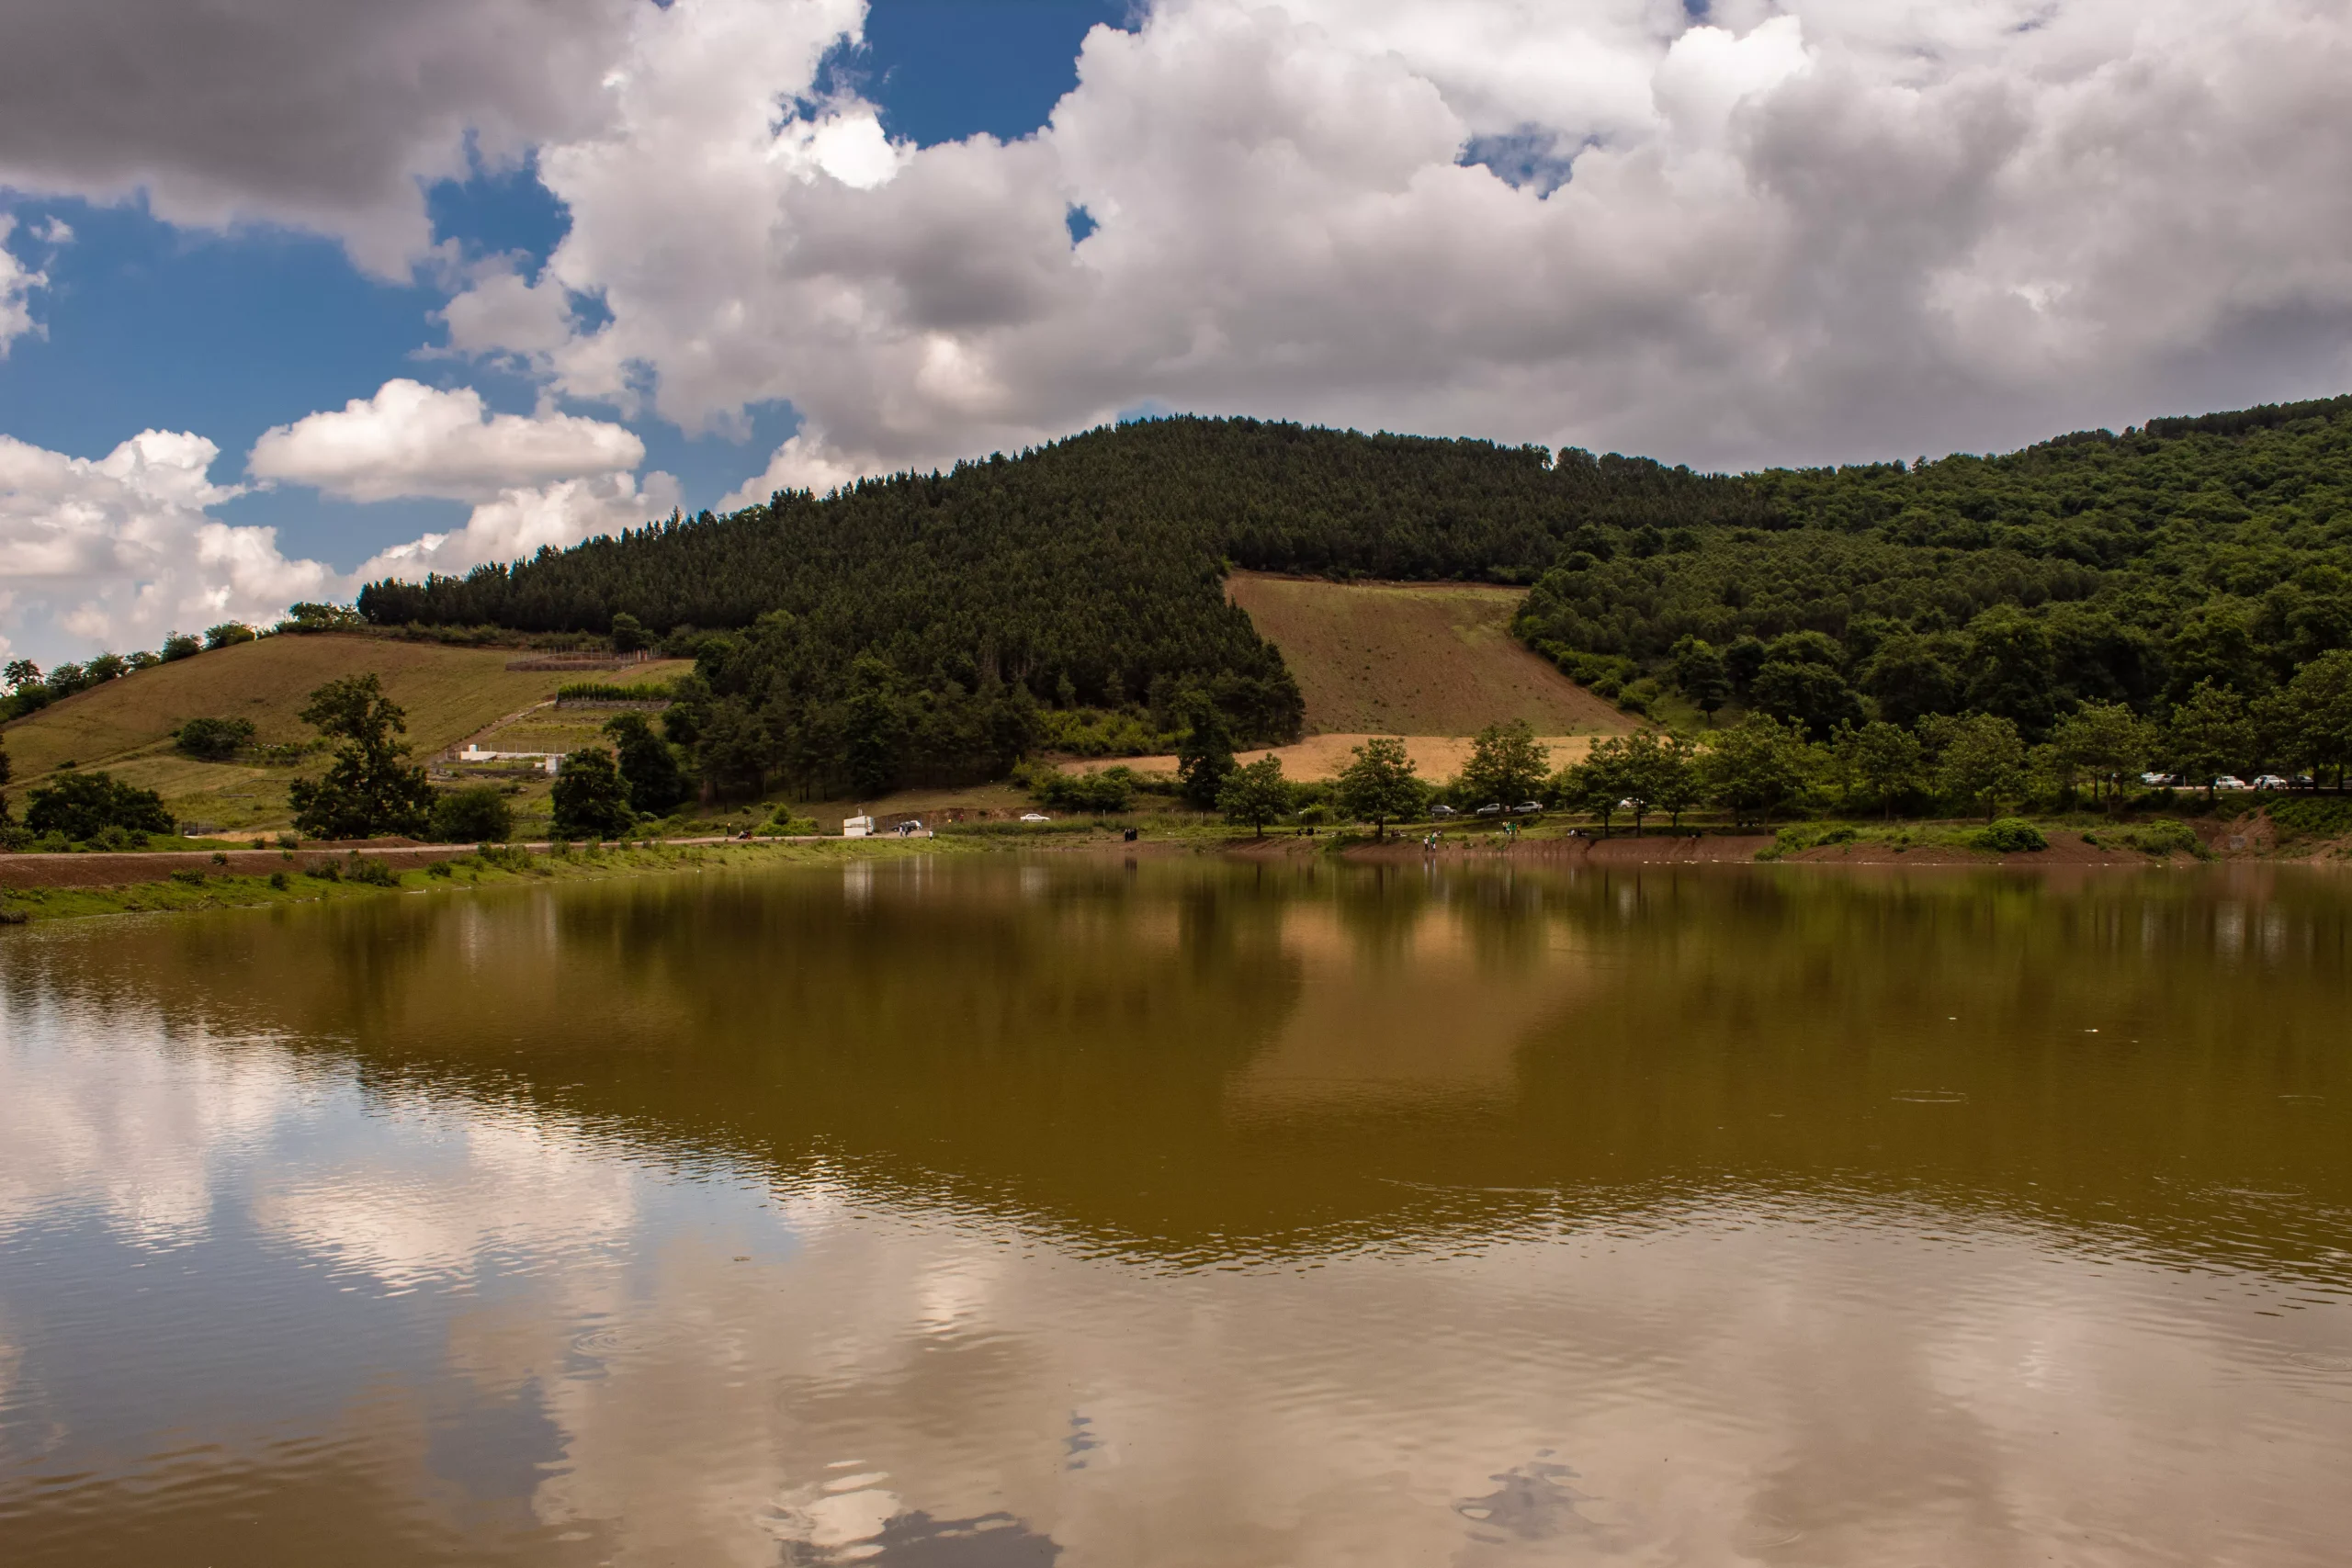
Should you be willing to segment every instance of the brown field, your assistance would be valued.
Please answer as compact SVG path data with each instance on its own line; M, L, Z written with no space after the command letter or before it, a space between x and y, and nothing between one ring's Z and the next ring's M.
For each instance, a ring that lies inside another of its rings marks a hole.
M1350 584L1236 571L1227 579L1228 594L1282 651L1302 690L1308 735L1462 737L1495 723L1524 718L1541 735L1564 737L1622 733L1635 728L1632 718L1569 680L1511 637L1509 626L1525 590L1464 584Z
M198 761L172 750L172 734L184 720L198 716L250 718L263 744L310 741L315 733L295 716L317 685L345 675L373 671L408 715L407 737L421 760L553 695L568 681L603 680L631 683L668 679L689 667L678 660L650 663L621 671L575 674L505 670L520 649L469 649L359 637L323 635L267 637L127 675L7 725L3 732L18 793L70 760L82 769L104 769L130 783L162 793L175 815L239 829L287 822L286 784L298 769Z
M1295 780L1314 781L1333 779L1351 760L1351 750L1372 737L1365 733L1312 735L1293 746L1236 753L1238 761L1246 764L1271 754L1281 758L1285 776ZM1413 735L1401 737L1420 778L1442 782L1458 775L1474 742L1467 737ZM1124 765L1138 772L1175 772L1177 758L1171 756L1087 759L1060 763L1064 772L1089 773ZM1597 737L1555 735L1538 738L1548 751L1554 771L1581 760Z

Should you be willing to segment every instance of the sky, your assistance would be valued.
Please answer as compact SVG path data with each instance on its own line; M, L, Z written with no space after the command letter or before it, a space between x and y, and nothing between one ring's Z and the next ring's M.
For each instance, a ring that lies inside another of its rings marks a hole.
M1626 451L1719 469L2005 449L2064 431L2347 389L2352 357L2352 17L2333 0L413 0L33 1L0 62L0 651L55 661L354 592L366 580L465 570L662 516L1036 444L1114 418L1184 411Z

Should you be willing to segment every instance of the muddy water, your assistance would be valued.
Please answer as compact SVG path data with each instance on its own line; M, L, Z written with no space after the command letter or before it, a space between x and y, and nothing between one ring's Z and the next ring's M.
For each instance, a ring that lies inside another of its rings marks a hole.
M1702 868L1557 876L985 860L520 891L7 932L0 946L0 1560L12 1565L282 1563L1482 1564L2341 1563L2352 1531L2352 880L2226 871L2049 880Z

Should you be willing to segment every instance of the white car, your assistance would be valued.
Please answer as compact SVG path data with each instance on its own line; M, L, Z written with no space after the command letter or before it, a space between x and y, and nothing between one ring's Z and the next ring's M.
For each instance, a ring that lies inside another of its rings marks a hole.
M1019 820L1025 823L1046 822L1051 820L1050 817L1040 813L1032 812L1023 814L1020 817Z
M2156 788L2173 784L2178 782L2171 775L2152 772L2140 774L2142 785L2150 788Z
M2220 775L2213 780L2211 787L2218 791L2244 791L2249 787L2244 781L2233 775Z
M2284 790L2291 787L2289 780L2281 776L2271 773L2265 773L2256 776L2251 781L2253 788L2256 790Z

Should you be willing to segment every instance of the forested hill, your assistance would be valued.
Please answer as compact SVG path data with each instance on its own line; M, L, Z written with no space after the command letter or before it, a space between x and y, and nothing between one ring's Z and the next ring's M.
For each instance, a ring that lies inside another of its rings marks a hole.
M1979 710L2012 718L2031 739L2080 703L2109 700L2157 717L2202 684L2254 700L2323 651L2352 647L2352 397L2072 434L2004 456L1712 477L1638 458L1180 417L1097 429L1028 453L863 482L823 497L793 491L729 516L678 520L424 585L374 583L359 602L371 622L604 632L623 613L696 651L726 726L745 782L771 768L812 786L842 778L851 733L867 736L856 779L941 778L1000 771L1036 727L1023 705L1111 706L1148 701L1164 726L1187 690L1209 694L1241 739L1279 739L1298 725L1298 694L1280 658L1221 592L1225 565L1327 576L1536 581L1517 629L1577 676L1638 707L1673 694L1762 709L1825 734L1839 721Z
M1046 705L1114 707L1148 699L1164 724L1174 694L1193 687L1213 697L1241 740L1289 739L1300 723L1298 693L1279 656L1222 592L1224 563L1307 573L1532 581L1584 521L1636 532L1762 514L1736 485L1640 460L1455 441L1360 434L1250 421L1178 418L1097 429L1023 455L861 482L824 497L794 491L728 516L673 521L455 579L370 584L358 602L370 622L604 632L622 614L697 649L718 695L742 699L784 773L818 786L853 698L879 687L899 714L889 776L945 778L1001 769L1022 721L1001 705L1021 694ZM718 643L676 636L683 627L742 631Z
M1817 733L1870 710L1902 724L1928 714L1980 711L2012 718L2031 739L2080 703L2108 700L2158 716L2204 683L2250 701L2284 683L2319 654L2352 645L2352 397L2075 434L2003 456L1749 475L1738 481L1770 522L1704 526L1668 537L1602 528L1579 538L1532 592L1519 624L1521 634L1584 675L1622 682L1636 696L1728 678L1732 698L1804 723Z

